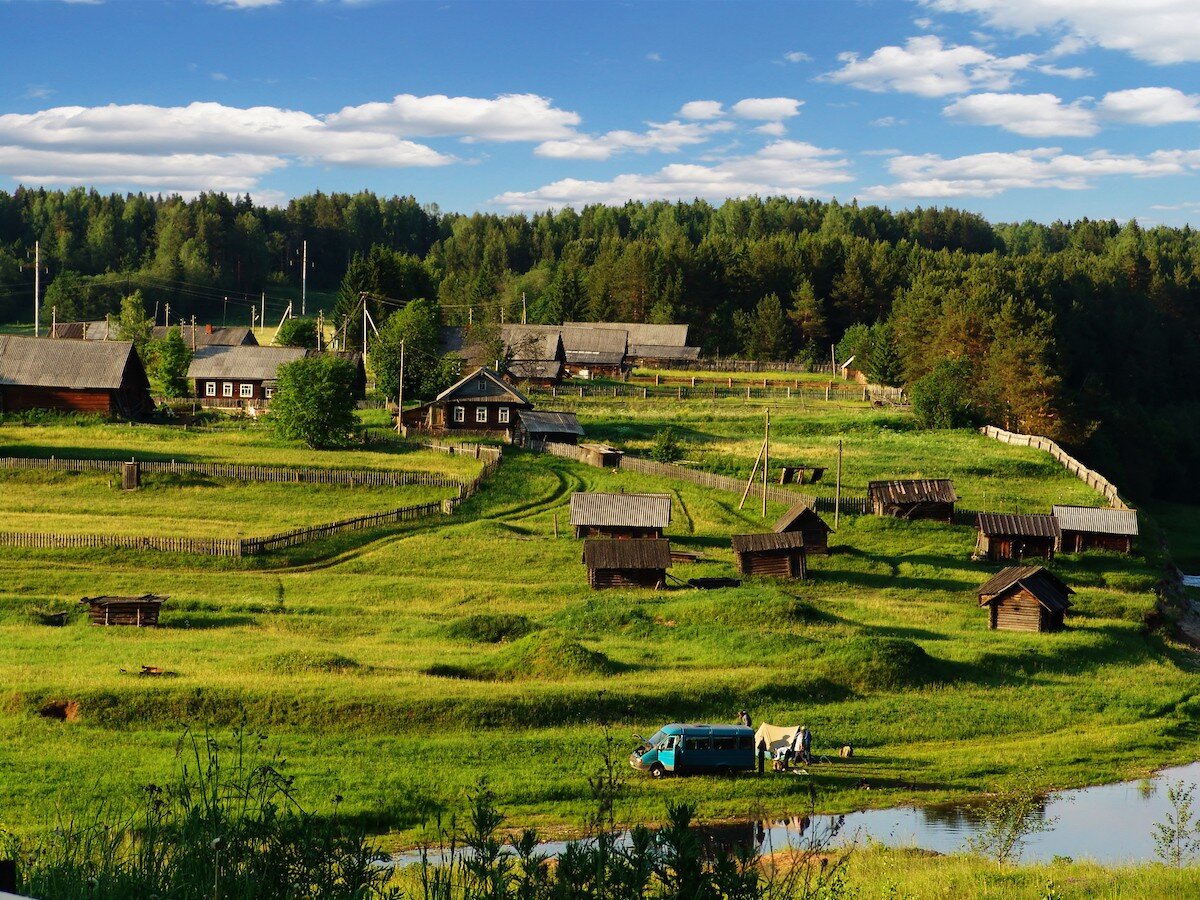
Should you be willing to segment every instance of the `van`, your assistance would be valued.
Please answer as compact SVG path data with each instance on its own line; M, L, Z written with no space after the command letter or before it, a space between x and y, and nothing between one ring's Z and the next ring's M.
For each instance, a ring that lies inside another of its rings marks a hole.
M647 740L635 735L641 742L630 756L630 763L633 768L649 772L652 777L660 778L670 773L693 773L706 772L729 776L738 771L753 770L755 766L754 731L746 726L672 723L664 726Z

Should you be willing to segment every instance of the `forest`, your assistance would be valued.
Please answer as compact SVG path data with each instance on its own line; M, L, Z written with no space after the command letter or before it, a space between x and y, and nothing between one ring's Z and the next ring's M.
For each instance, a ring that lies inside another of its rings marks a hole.
M687 323L706 355L825 362L833 351L884 383L908 385L915 400L941 398L926 425L955 427L984 422L1050 436L1072 447L1132 495L1200 499L1200 488L1188 473L1200 463L1200 400L1189 374L1200 361L1200 237L1192 228L1140 227L1137 222L1099 221L992 223L973 213L949 208L898 210L811 199L749 198L712 203L632 202L529 214L447 213L409 197L317 193L294 199L283 209L255 205L251 198L204 193L192 198L21 189L0 193L0 320L15 323L32 320L33 244L40 241L44 321L97 318L119 309L122 298L137 289L148 304L166 303L181 316L226 316L231 301L244 318L265 293L271 312L296 295L307 250L309 306L340 326L366 292L377 324L408 299L435 299L446 324L530 321L614 320ZM356 317L346 331L359 339Z

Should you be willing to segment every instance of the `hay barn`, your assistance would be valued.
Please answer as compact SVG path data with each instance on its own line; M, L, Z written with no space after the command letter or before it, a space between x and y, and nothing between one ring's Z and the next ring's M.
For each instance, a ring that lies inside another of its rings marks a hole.
M1081 552L1089 550L1105 550L1128 554L1132 552L1134 538L1138 536L1139 530L1136 510L1131 510L1054 505L1053 513L1061 533L1059 549L1065 552Z
M514 441L524 446L528 446L534 443L549 442L576 445L584 433L575 413L558 411L520 410L518 414L518 426Z
M670 522L671 510L671 496L666 494L650 494L578 492L572 494L570 502L570 522L576 537L603 537L627 539L660 538Z
M978 589L979 606L989 608L989 628L996 629L1044 632L1060 630L1064 627L1065 612L1072 606L1068 596L1075 593L1057 577L1041 566L1019 566L1004 569Z
M147 373L132 343L121 341L97 342L61 340L0 334L0 410L6 413L42 409L139 418L154 409Z
M828 536L832 529L807 503L797 503L775 523L773 530L777 533L798 533L803 536L805 553L829 554Z
M588 572L589 585L593 588L635 587L664 588L666 581L666 571L671 565L670 542L664 539L646 539L612 540L600 538L585 540L583 560Z
M1021 515L993 513L978 513L977 518L977 554L992 561L1009 560L1018 560L1028 557L1038 557L1052 559L1060 537L1059 526L1054 516L1043 514Z
M889 481L870 481L868 491L875 515L912 519L931 519L953 524L954 506L958 499L951 480L945 479L913 479Z
M137 597L103 596L81 599L80 602L88 605L91 625L147 627L158 626L160 607L169 597L147 594Z
M736 535L730 537L739 572L745 575L757 575L800 579L807 578L807 573L804 535L800 532L770 532Z

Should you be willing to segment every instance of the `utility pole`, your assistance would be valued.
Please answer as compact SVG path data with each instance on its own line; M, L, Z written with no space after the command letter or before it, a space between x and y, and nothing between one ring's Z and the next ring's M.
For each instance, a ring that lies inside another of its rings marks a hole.
M222 324L223 328L227 323L228 296L225 296L224 299Z
M55 304L52 308L52 328L49 334L50 338L56 337L56 321L57 307Z
M319 313L318 317L316 333L317 348L318 352L322 350L323 336L323 329L324 325L323 320L323 308Z
M526 295L523 290L521 295L522 303L522 325L527 324L527 316Z
M167 328L169 329L170 325L170 304L166 302L165 307L165 314L164 321Z
M194 314L191 317L191 332L192 338L191 342L193 353L196 349L196 318Z
M762 499L762 515L765 520L767 513L768 475L769 461L769 437L770 423L769 406L766 410L763 461L762 484L763 488Z
M402 414L403 410L404 376L405 346L403 338L400 343L400 371L398 395L397 425L396 426L397 433L403 434Z
M261 306L259 319L260 327L265 327L266 320L265 315L265 290L261 295Z
M842 475L843 441L839 437L838 448L838 458L835 497L835 521L834 530L837 530L840 518L840 503Z
M35 283L34 288L35 313L34 317L35 337L40 335L40 241L35 241Z
M302 254L302 308L301 312L302 318L306 313L306 291L307 269L307 242L305 239L302 245L303 249Z

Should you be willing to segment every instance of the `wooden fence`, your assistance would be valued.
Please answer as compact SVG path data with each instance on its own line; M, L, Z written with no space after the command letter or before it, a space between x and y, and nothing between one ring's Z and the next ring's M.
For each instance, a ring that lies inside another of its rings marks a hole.
M846 382L832 381L824 387L808 387L736 385L732 387L711 382L705 383L698 380L695 387L680 385L636 385L632 384L566 385L552 386L548 389L531 388L531 392L536 396L558 398L630 398L646 400L730 399L791 401L796 400L830 401L835 400L864 402L873 399L872 388Z
M1038 448L1045 451L1071 473L1091 487L1104 495L1111 507L1118 509L1130 509L1120 497L1116 486L1097 472L1089 469L1067 453L1055 442L1045 437L1011 432L992 426L984 426L979 431L986 436L1006 444Z

